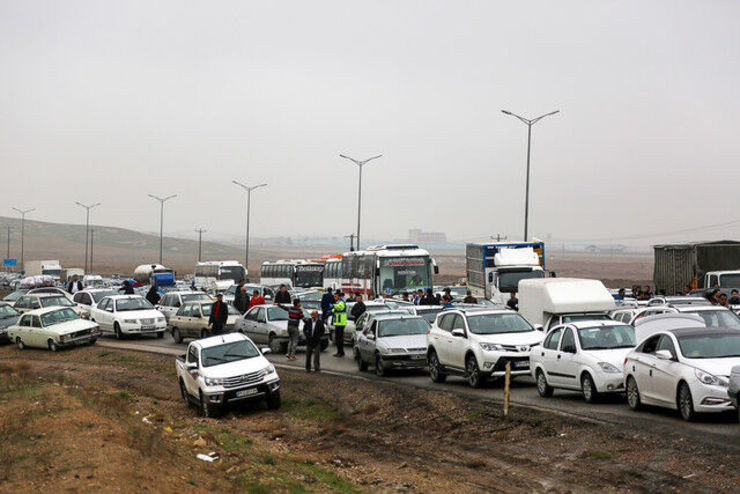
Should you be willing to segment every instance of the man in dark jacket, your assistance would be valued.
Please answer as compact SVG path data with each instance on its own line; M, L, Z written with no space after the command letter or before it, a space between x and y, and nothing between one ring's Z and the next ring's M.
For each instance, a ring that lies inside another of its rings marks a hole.
M153 305L155 306L159 303L160 299L161 298L156 285L152 285L150 289L147 293L145 298L148 301Z
M366 307L362 299L362 295L359 293L355 293L355 303L351 311L351 316L356 322L362 315L366 311Z
M420 305L437 305L439 304L430 287L426 292L425 296L421 299Z
M75 274L72 278L68 284L68 286L67 290L70 294L74 294L83 289L83 285L81 281L79 281L78 277L79 276Z
M513 310L518 311L518 299L515 292L510 292L510 298L507 302L506 305L509 309Z
M122 287L117 291L121 292L121 291L126 295L134 295L135 293L133 288L128 280L124 280Z
M278 293L275 295L274 304L291 304L291 299L290 294L287 290L287 287L283 284L281 284Z
M244 314L249 306L249 297L247 293L246 288L243 281L237 285L235 292L235 296L233 304L234 306L240 314Z
M227 304L223 302L223 296L220 292L217 296L217 300L213 305L208 325L212 335L218 335L223 334L225 325L226 325L228 317L228 308Z
M334 302L334 296L331 288L328 288L326 292L322 297L321 302L322 317L322 321L326 322L326 321L331 313L332 306Z
M321 345L325 330L324 322L319 317L318 311L314 310L311 313L311 318L306 320L304 324L304 333L306 341L306 371L311 372L311 363L312 353L314 361L313 365L315 372L320 372L320 363Z

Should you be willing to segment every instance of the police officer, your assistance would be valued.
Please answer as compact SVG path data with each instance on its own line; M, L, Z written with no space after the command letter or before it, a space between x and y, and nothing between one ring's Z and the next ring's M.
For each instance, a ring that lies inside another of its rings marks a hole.
M335 329L335 342L337 349L337 353L332 356L336 357L344 357L344 332L347 322L347 311L346 304L343 299L344 294L338 290L335 294L335 302L332 306L331 312L333 317L333 325Z

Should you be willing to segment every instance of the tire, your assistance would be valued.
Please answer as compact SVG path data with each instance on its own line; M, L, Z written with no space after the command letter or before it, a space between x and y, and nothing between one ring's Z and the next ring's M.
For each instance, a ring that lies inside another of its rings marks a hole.
M694 421L696 418L696 413L694 410L693 400L689 386L685 382L681 382L679 386L677 397L677 405L682 418L686 421Z
M328 348L329 344L329 340L327 339L321 341L320 349L322 352L326 350Z
M596 387L592 377L589 373L585 373L582 377L581 382L581 388L584 395L584 398L587 403L594 403L598 402L599 398L599 394Z
M181 396L185 403L186 407L190 408L191 402L187 390L185 387L184 383L181 379L179 382L181 394Z
M356 348L354 352L355 356L355 360L357 361L358 366L358 370L362 372L367 371L368 365L362 358L358 350Z
M16 337L16 344L19 350L24 350L26 347L20 337Z
M548 384L546 376L544 372L539 368L536 373L536 378L537 390L540 397L547 398L552 397L554 390L554 388Z
M435 351L433 350L429 352L428 359L428 364L430 377L433 383L444 383L448 375L442 372L438 357Z
M479 388L483 385L483 380L478 366L477 361L474 355L469 355L466 359L466 375L469 385L473 388Z
M172 332L172 336L175 342L179 344L180 343L182 343L183 339L182 334L181 334L179 329L177 328L173 328Z
M266 402L268 409L273 410L278 410L281 406L281 398L280 391L276 390L268 394L266 398Z
M378 354L376 354L375 361L375 372L377 376L381 377L385 377L387 373L387 372L384 366L382 356Z
M200 334L200 338L203 339L208 337L209 336L208 331L207 329L202 329Z
M156 336L158 340L159 339L162 339L164 336L164 331L160 331L162 332L158 332Z
M273 354L281 354L285 352L281 352L281 347L280 343L275 337L275 335L271 333L269 336L268 341L268 345Z
M630 408L635 411L640 410L642 406L639 394L639 390L635 379L631 376L627 377L626 391L627 403Z
M58 346L54 341L53 339L49 339L47 342L48 349L53 352L57 352L59 351L59 347Z
M124 338L119 325L116 321L116 323L114 323L114 331L116 339L122 340L120 339Z
M201 392L200 397L200 406L201 412L204 417L211 418L218 418L220 414L218 408L208 403L204 398L203 394Z

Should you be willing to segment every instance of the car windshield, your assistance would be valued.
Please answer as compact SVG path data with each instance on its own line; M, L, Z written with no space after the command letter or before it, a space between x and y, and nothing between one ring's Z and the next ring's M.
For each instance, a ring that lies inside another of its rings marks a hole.
M0 305L0 318L17 317L19 314L12 306L3 304L4 305Z
M71 309L66 308L46 313L41 315L41 321L43 326L46 327L56 324L58 324L66 321L78 319L80 317Z
M202 359L203 367L207 367L256 357L260 355L259 350L248 340L240 340L235 342L220 345L203 349L201 353Z
M691 311L689 312L697 315L704 319L706 326L715 328L718 327L734 329L740 329L740 318L732 311L724 309L719 309L717 310Z
M271 307L267 309L268 321L277 321L288 320L288 312L280 307Z
M565 323L584 321L589 321L610 320L610 317L606 314L580 314L576 315L567 315L562 317L562 322Z
M467 317L468 325L471 332L477 334L494 334L513 333L534 331L533 327L521 316L517 314L500 313L502 314L491 314L471 315Z
M731 288L735 288L740 287L740 274L736 273L726 274L720 275L720 288L724 289Z
M411 318L407 319L400 319L383 321L379 321L378 332L378 338L409 335L422 335L427 333L430 327L430 326L424 319L418 318Z
M679 346L684 357L692 359L726 358L733 357L740 357L740 333L736 334L713 334L678 337Z
M213 303L209 304L201 304L201 309L204 317L210 317L213 306ZM231 305L227 305L228 311L227 310L228 315L242 315Z
M190 294L185 294L181 295L183 302L183 303L187 302L203 300L211 300L211 298L208 294L204 293L188 293Z
M97 303L105 297L117 295L118 293L114 291L110 290L112 291L107 291L91 292L90 294L95 302L96 303Z
M635 346L635 331L633 327L628 325L620 325L618 326L602 326L583 328L578 329L578 336L583 350L597 350L621 348L631 348Z
M121 299L116 301L116 308L118 312L130 311L143 310L153 309L153 306L145 299L136 297L138 298L131 298Z
M14 292L13 292L8 295L3 299L4 301L13 302L17 301L20 297L24 296L28 291L29 290L18 290Z
M520 271L504 271L499 273L499 291L509 293L518 291L518 284L520 280L527 279L544 278L545 274L543 270L526 270Z
M41 306L44 307L50 307L57 306L70 307L76 305L63 296L55 296L51 297L44 297L40 298Z

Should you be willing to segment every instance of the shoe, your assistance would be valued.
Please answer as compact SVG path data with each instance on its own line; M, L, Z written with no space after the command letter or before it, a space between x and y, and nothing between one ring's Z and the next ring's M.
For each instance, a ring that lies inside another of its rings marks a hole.
M331 356L335 357L339 357L341 356L337 353L336 353Z
M285 357L290 360L291 358L290 354L286 354Z

